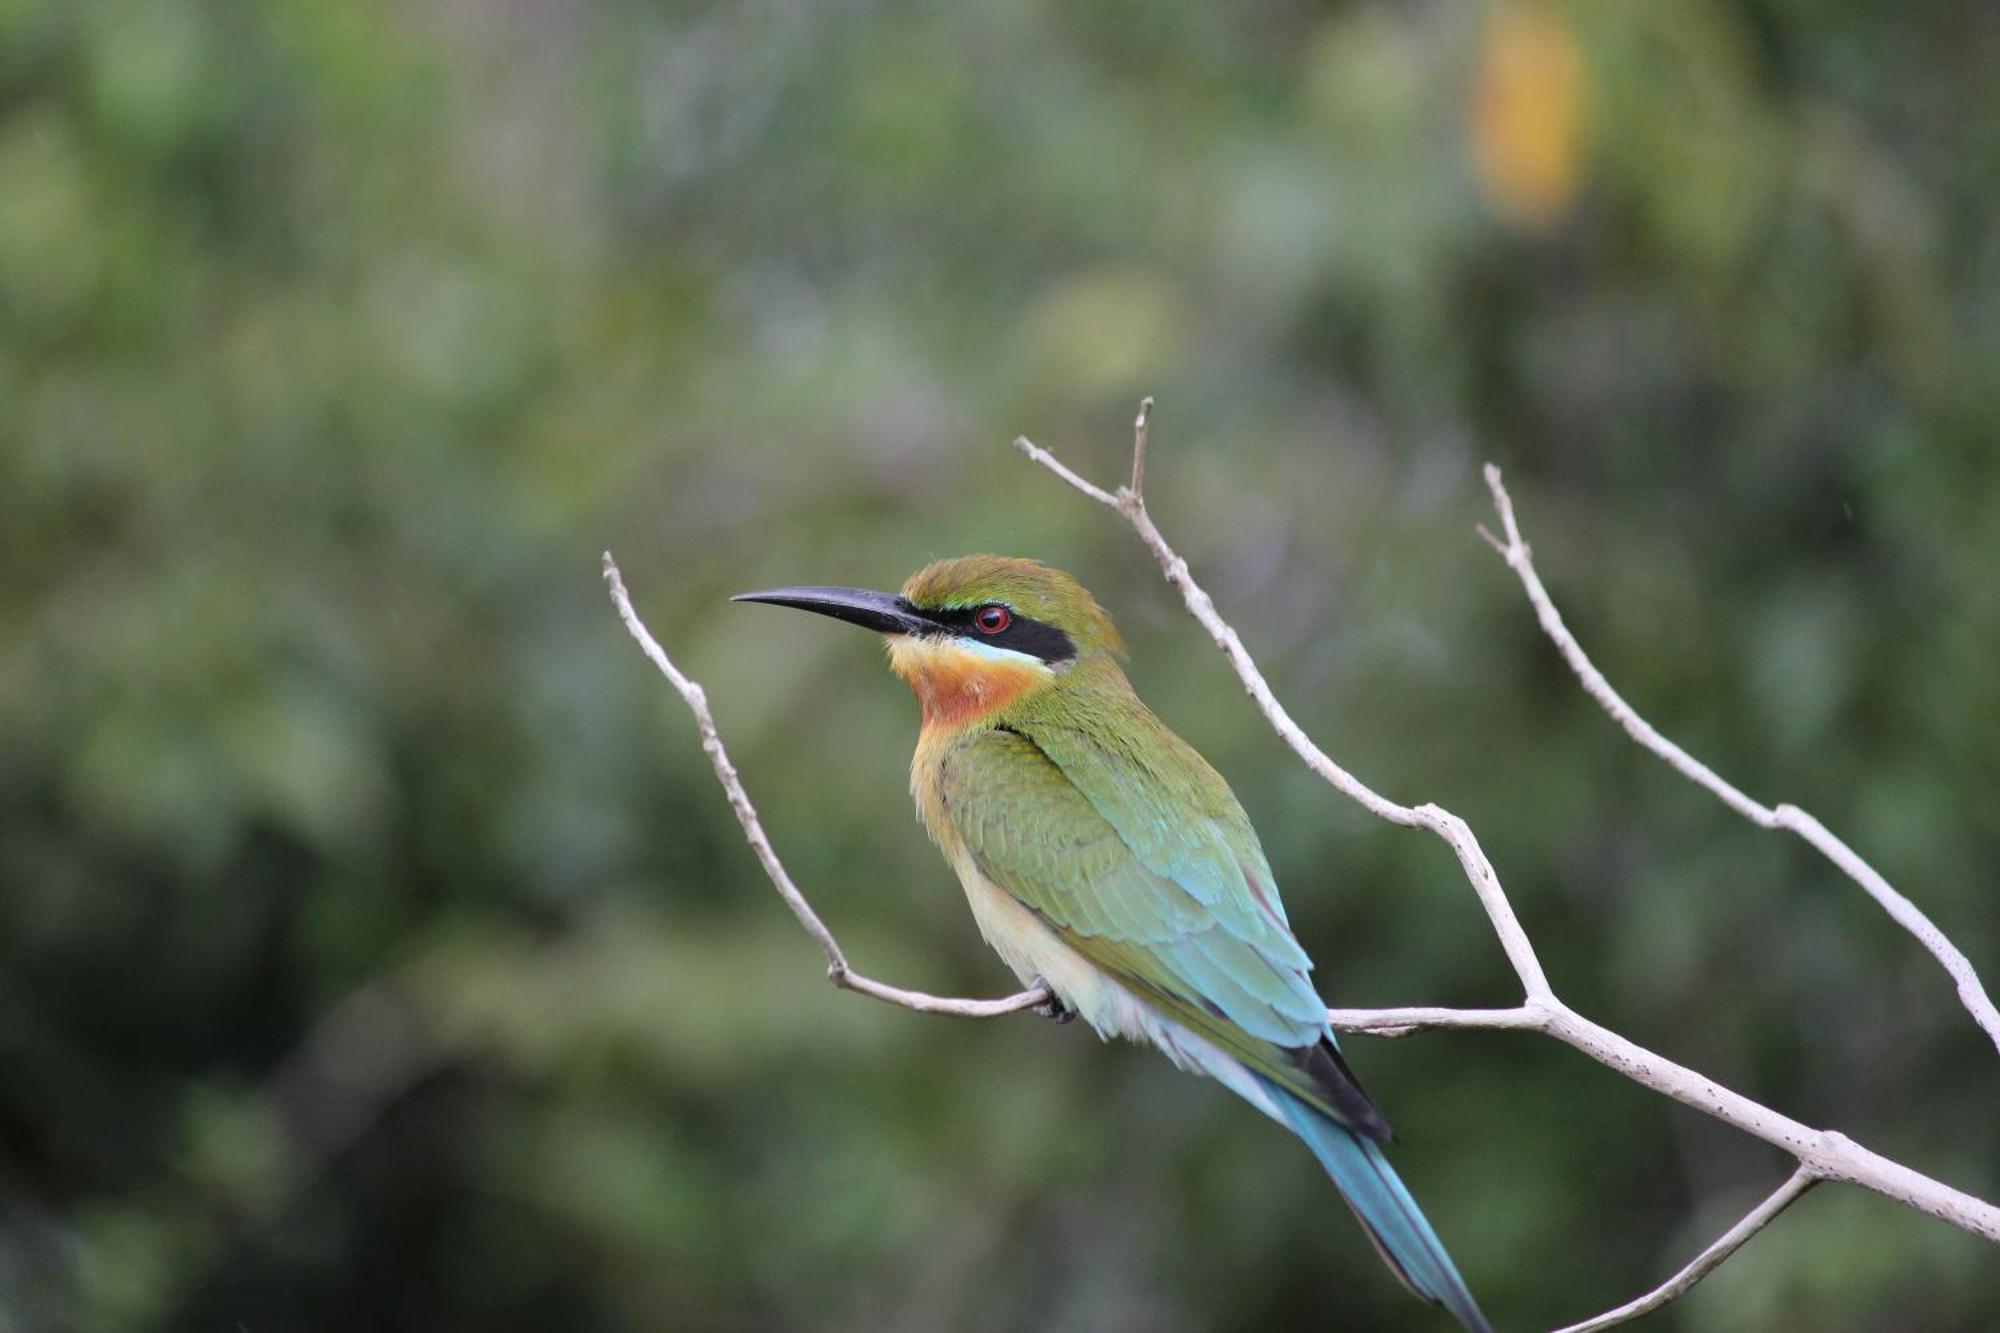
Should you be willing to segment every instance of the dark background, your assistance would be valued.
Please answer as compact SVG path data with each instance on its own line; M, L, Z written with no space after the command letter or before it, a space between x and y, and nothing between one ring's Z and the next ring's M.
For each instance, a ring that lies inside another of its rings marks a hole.
M891 586L930 557L982 549L1041 556L1077 572L1121 619L1140 691L1227 774L1257 823L1331 1001L1510 1004L1518 991L1448 852L1339 801L1276 742L1127 531L1006 447L1025 432L1106 483L1122 474L1136 399L1155 393L1153 507L1305 727L1386 794L1445 803L1478 829L1561 991L1588 1014L1757 1098L1989 1198L2000 1193L1999 1064L1931 960L1801 844L1753 829L1638 750L1581 696L1473 524L1488 516L1478 465L1505 465L1546 578L1597 661L1651 718L1756 796L1817 811L1999 978L2000 730L2000 10L1957 3L1144 4L271 0L0 0L0 1329L1157 1330L1444 1327L1392 1283L1299 1145L1221 1092L1074 1026L922 1018L834 990L737 835L682 708L615 623L596 566L613 547L655 629L702 681L780 849L866 972L948 994L1008 988L907 804L914 709L862 635L724 598L779 581ZM1786 1174L1784 1157L1533 1036L1443 1034L1349 1048L1402 1135L1396 1159L1501 1328L1577 1319L1653 1285ZM1654 1328L1968 1331L2000 1325L2000 1251L1859 1190L1821 1189Z

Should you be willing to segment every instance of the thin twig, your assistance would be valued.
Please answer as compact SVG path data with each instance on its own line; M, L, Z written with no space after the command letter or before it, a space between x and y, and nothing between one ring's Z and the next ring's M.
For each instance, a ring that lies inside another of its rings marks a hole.
M1123 507L1120 496L1104 490L1089 482L1060 462L1054 455L1034 444L1025 437L1015 437L1013 445L1032 461L1048 469L1070 486L1098 503L1122 511Z
M603 574L622 622L643 651L679 693L694 716L705 751L748 842L774 887L825 957L828 977L835 985L919 1012L971 1018L996 1017L1050 1004L1052 994L1041 986L1000 999L984 1000L942 997L887 985L853 971L835 937L792 880L775 851L719 735L702 687L680 671L637 615L611 552L603 554Z
M1626 1323L1652 1311L1683 1295L1811 1188L1819 1180L1806 1166L1799 1166L1787 1180L1666 1282L1632 1301L1584 1321L1558 1329L1555 1333L1588 1333Z
M1122 514L1146 546L1195 619L1207 630L1270 725L1316 774L1370 812L1393 824L1428 829L1452 847L1526 993L1523 1006L1500 1010L1447 1010L1329 1011L1342 1030L1402 1035L1419 1030L1461 1028L1530 1030L1558 1039L1628 1078L1786 1150L1815 1178L1855 1183L2000 1244L2000 1208L1886 1159L1834 1131L1818 1130L1771 1110L1578 1014L1555 995L1491 865L1465 821L1434 804L1404 806L1384 798L1331 759L1304 734L1276 698L1233 627L1227 623L1149 516L1142 495L1129 487L1112 494L1080 477L1046 450L1021 437L1015 447L1083 495ZM1502 509L1510 540L1526 556L1508 509Z
M1154 406L1154 400L1150 395L1142 399L1134 425L1134 441L1131 478L1129 492L1143 502L1143 480L1145 456L1148 439L1150 416Z
M1540 625L1592 699L1638 743L1748 820L1763 828L1791 830L1862 887L1896 922L1923 944L1953 980L1962 1003L1994 1044L2000 1050L2000 1016L1970 961L1920 909L1810 813L1788 803L1769 808L1750 798L1648 723L1612 686L1585 653L1565 623L1533 566L1531 549L1523 539L1498 466L1488 464L1484 475L1505 533L1504 544L1482 529L1487 539L1515 573L1534 608Z

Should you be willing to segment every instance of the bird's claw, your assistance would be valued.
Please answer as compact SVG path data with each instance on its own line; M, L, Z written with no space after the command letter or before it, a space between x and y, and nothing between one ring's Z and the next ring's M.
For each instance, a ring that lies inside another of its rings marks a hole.
M1070 1022L1075 1016L1075 1010L1064 1003L1045 979L1037 978L1035 985L1047 993L1049 997L1045 1003L1035 1006L1033 1012L1060 1024Z

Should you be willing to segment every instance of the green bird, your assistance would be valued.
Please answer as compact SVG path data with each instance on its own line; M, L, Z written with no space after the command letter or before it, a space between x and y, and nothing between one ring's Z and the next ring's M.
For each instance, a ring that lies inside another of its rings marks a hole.
M1332 1178L1384 1259L1406 1287L1482 1333L1490 1328L1439 1239L1383 1154L1391 1131L1340 1052L1258 838L1224 778L1138 699L1118 662L1126 650L1109 616L1075 578L1036 561L978 554L936 562L909 578L898 595L837 587L786 587L736 598L812 611L882 633L892 667L919 699L922 723L910 784L923 823L961 880L982 935L1025 984L1043 984L1057 997L1061 1016L1079 1015L1100 1034L1152 1044L1182 1069L1212 1077L1303 1140Z

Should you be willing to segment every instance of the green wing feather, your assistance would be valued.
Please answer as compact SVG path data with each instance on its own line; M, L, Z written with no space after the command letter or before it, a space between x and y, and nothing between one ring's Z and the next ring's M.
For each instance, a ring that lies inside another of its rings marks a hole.
M1006 727L970 734L943 757L938 774L946 811L959 837L986 876L1036 913L1084 957L1115 975L1136 995L1344 1122L1381 1123L1333 1049L1324 1005L1306 976L1312 964L1290 932L1270 871L1249 822L1219 774L1129 695L1136 708L1115 727L1083 729L1049 714L1010 719Z

